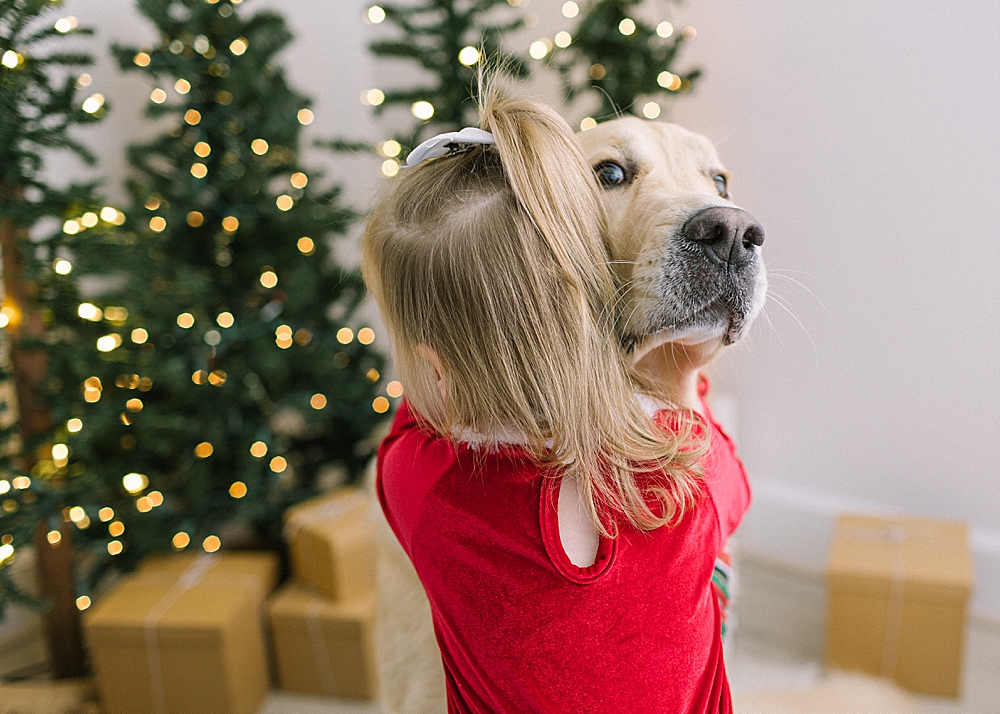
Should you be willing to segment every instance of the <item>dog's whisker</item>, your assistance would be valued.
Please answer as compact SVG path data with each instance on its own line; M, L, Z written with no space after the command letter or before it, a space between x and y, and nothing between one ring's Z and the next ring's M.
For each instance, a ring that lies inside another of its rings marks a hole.
M791 307L787 305L785 300L776 295L772 295L774 304L780 307L788 313L791 317L800 327L810 342L815 354L818 359L818 348L811 334L804 324L799 318Z
M769 269L768 272L769 277L778 278L788 281L800 287L808 293L823 309L828 315L831 313L823 302L815 293L812 289L800 281L787 275Z

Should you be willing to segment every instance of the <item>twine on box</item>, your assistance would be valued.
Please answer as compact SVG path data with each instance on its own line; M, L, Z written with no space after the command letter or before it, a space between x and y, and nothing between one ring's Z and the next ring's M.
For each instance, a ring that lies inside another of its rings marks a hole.
M166 692L158 643L157 628L160 620L177 602L183 594L200 583L208 572L217 564L220 558L219 554L199 553L174 582L169 589L149 611L143 621L145 647L152 699L156 714L169 714L166 702ZM257 591L259 603L263 601L265 587L259 577L247 574L230 573L224 575L226 585L245 587ZM153 575L168 577L167 573L150 573L143 574L144 578Z
M316 507L299 510L289 517L283 529L283 535L286 540L292 540L300 529L314 523L329 519L335 518L368 503L367 498L362 492L352 492L341 497L322 504Z
M939 537L940 529L932 524L907 524L898 522L866 526L854 524L838 527L838 536L855 542L888 545L890 554L890 585L886 629L883 641L880 674L889 678L894 675L897 662L905 591L906 570L901 546L907 540L921 538L933 540Z
M322 690L328 694L337 694L337 684L333 672L333 668L322 627L322 622L319 616L323 606L323 601L317 598L310 601L306 607L305 612L306 626L314 663L317 671Z
M170 588L150 610L144 619L144 636L151 691L156 714L168 714L162 668L157 639L157 624L162 617L177 601L184 593L196 585L216 563L218 558L212 554L205 553L197 555L192 562L183 572Z

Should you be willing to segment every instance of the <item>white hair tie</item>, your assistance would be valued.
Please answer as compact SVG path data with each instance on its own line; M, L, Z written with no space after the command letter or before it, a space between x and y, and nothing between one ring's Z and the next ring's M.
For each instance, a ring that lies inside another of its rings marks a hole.
M491 145L495 143L494 137L491 133L481 129L472 127L466 127L457 132L448 132L437 135L423 142L408 154L406 163L403 168L413 168L425 159L436 158L447 155L462 145Z

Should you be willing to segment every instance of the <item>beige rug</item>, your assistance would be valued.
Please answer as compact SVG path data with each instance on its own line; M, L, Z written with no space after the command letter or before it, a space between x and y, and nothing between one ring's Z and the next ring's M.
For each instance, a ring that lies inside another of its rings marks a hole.
M740 714L919 714L924 711L920 699L900 689L890 681L853 674L838 674L828 675L819 683L808 686L745 691L734 695L734 710Z

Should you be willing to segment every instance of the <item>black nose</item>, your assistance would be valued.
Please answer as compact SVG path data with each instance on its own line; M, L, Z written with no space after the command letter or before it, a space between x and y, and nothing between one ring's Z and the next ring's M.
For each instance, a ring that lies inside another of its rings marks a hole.
M699 244L709 259L736 268L744 266L752 259L755 246L760 246L764 241L764 232L762 227L751 214L739 208L727 207L713 207L701 211L689 219L683 230L683 235L691 242Z

